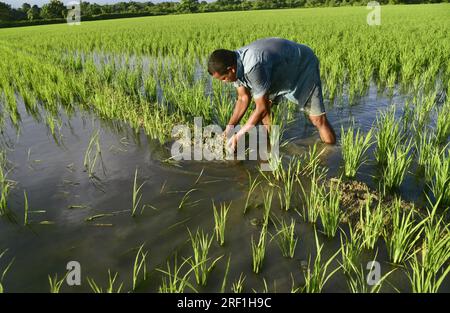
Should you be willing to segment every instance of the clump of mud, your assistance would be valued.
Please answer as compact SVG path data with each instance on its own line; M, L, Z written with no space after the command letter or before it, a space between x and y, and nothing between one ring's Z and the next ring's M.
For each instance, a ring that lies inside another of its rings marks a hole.
M352 180L350 181L342 181L340 185L341 199L341 206L345 213L343 222L348 222L357 220L359 217L359 213L361 208L370 197L371 199L371 207L375 208L381 200L382 207L386 210L390 210L393 206L394 196L390 195L383 196L377 191L372 189L366 184L359 181ZM415 204L401 200L401 209L408 210L413 209ZM335 178L331 178L326 184L330 187L330 182L338 180Z

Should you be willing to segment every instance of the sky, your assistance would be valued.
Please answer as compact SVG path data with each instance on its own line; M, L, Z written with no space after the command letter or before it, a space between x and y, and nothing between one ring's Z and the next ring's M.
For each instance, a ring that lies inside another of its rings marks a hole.
M14 8L18 8L21 7L24 2L32 5L36 4L41 7L44 4L50 2L50 0L31 0L27 1L9 0L0 0L2 2L9 4ZM110 4L120 2L129 2L129 0L86 0L87 2L101 4ZM162 2L165 1L170 2L168 1L174 2L179 0L135 0L135 2L146 2L150 1L154 3ZM64 3L68 3L72 0L59 0Z

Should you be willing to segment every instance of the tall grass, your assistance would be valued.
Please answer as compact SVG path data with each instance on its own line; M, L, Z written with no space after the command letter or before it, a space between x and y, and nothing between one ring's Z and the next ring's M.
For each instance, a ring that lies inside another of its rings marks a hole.
M316 255L313 263L311 263L311 255L309 256L308 263L308 268L303 272L305 281L305 285L303 286L302 291L308 293L318 293L322 292L323 288L327 282L341 267L338 267L332 271L328 272L328 268L339 253L339 250L333 255L325 262L322 261L322 254L323 244L319 244L317 233L315 231Z
M142 244L139 248L135 257L134 264L133 263L132 282L132 290L135 291L138 285L139 277L142 276L142 280L146 281L147 277L147 257L148 251L143 252L145 251L143 249L145 244Z
M223 257L221 256L215 259L208 266L207 262L211 259L208 256L210 247L214 236L210 237L202 231L200 232L197 228L197 232L193 235L188 228L189 234L194 255L189 262L194 270L194 272L197 284L202 286L206 286L207 281L209 274L214 267L217 261Z
M442 204L446 205L450 204L450 150L439 152L439 150L435 149L434 153L429 160L428 169L431 181L432 182L428 184L435 198L436 199L440 198Z
M400 145L392 150L388 148L386 156L386 165L383 171L383 179L384 185L387 190L391 190L400 187L400 186L404 179L407 171L412 161L412 155L410 155L410 151L412 143L411 141L406 145Z
M384 214L382 208L381 200L379 200L377 205L375 209L371 210L372 200L372 196L368 193L365 200L360 209L359 228L363 238L363 246L369 249L373 249L378 240L379 236L382 235L384 224L383 218Z
M267 226L267 224L264 224L260 233L259 239L257 243L254 240L253 235L251 239L252 261L252 268L254 273L258 274L261 270L264 261L266 248Z
M213 201L213 207L215 226L215 233L217 242L222 246L224 245L225 241L225 233L227 217L229 209L230 209L231 203L227 205L225 203L221 203L220 205L220 209L217 209Z
M428 220L424 219L417 223L415 222L414 207L410 208L409 212L402 212L402 201L399 197L393 200L393 207L391 208L392 222L392 228L389 232L385 227L383 235L384 235L390 261L396 264L400 264L407 260L411 254L419 239L423 230L423 224Z
M364 155L371 146L372 128L365 136L362 134L360 134L360 129L357 130L355 135L354 127L350 126L346 133L341 125L341 136L342 154L344 162L344 168L346 177L355 177L357 172L359 168L365 161Z
M296 164L296 159L294 158L289 161L287 169L282 168L281 175L281 179L282 185L279 191L279 198L283 208L287 211L290 209L293 195L294 193L294 183L297 177L295 168Z
M312 223L316 222L320 214L321 209L323 205L326 193L325 188L320 179L322 177L317 177L315 171L310 180L310 188L309 192L304 188L302 183L299 181L303 196L304 200L303 207L303 211L302 215L305 221Z
M340 187L341 181L340 179L331 179L330 182L329 192L327 193L325 198L320 208L319 213L324 231L325 234L329 237L334 237L338 228L342 216L342 212L340 207L341 199L341 191Z
M341 252L341 264L344 274L348 275L351 274L355 267L357 268L357 264L358 264L361 253L363 243L362 236L360 232L355 232L350 224L349 226L350 233L348 237L345 232L341 231L342 234L340 238Z
M283 218L277 227L276 223L276 233L274 236L277 240L278 245L284 257L293 258L295 253L295 249L297 245L298 239L295 235L295 223L294 219L291 219L291 223L287 224Z
M436 138L438 143L446 143L448 138L450 135L450 122L449 124L450 116L450 101L448 98L443 107L438 111L438 115L436 123Z
M395 118L395 107L391 107L387 112L382 112L377 116L376 121L376 130L375 137L377 144L375 151L375 157L379 165L383 165L387 164L389 152L393 152L397 146L402 140L402 136L400 126L397 122Z

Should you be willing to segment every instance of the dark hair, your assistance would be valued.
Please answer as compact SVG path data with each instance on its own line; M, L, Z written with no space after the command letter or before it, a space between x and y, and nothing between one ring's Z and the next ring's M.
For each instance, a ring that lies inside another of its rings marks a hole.
M222 49L218 49L213 52L210 56L208 62L208 71L211 76L216 72L221 75L225 74L228 72L227 68L231 66L235 66L237 63L237 59L236 52L230 50Z

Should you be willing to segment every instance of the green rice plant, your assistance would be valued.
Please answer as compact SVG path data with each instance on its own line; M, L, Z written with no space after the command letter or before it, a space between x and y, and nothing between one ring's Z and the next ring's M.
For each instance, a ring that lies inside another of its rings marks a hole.
M139 277L142 272L142 279L145 281L147 278L147 267L146 260L148 252L148 251L143 252L144 245L146 244L142 244L139 248L137 253L133 264L132 281L133 282L132 286L132 290L135 291L137 287Z
M217 261L221 259L224 256L221 256L215 259L208 266L207 262L211 259L208 256L209 250L214 236L210 237L202 231L201 232L197 229L195 236L188 230L194 255L189 262L194 270L195 275L197 284L201 286L206 286L208 276L211 271L214 267Z
M440 153L438 149L435 149L435 153L430 159L429 171L429 175L431 175L431 181L428 185L433 194L436 199L440 198L442 204L446 205L450 204L450 153Z
M233 293L242 293L244 285L244 283L246 278L245 274L243 277L243 273L241 273L238 279L234 282L233 283L231 289Z
M105 290L96 283L94 279L87 277L87 280L90 287L94 293L120 293L122 289L123 285L123 283L121 283L118 287L114 286L115 284L118 273L116 272L112 277L110 269L108 269L108 285L105 289Z
M305 280L305 284L301 290L307 293L318 293L322 292L323 288L328 280L340 269L340 266L328 273L328 269L331 264L338 254L339 250L333 255L324 263L322 261L322 254L323 244L319 244L317 235L317 231L315 230L316 256L312 265L311 260L311 255L309 255L308 264L307 269L303 271L304 278Z
M263 222L266 227L268 225L270 213L272 205L273 195L273 189L269 189L269 191L264 192L264 194L263 201L264 205Z
M282 186L280 187L279 194L280 204L281 202L282 206L286 211L290 209L292 197L294 192L294 183L296 179L295 170L296 161L294 157L290 161L287 169L282 168L281 174L281 178Z
M184 266L190 262L190 258L185 259L178 268L177 261L177 257L175 254L175 259L173 269L170 266L169 260L167 263L167 270L159 269L155 269L165 275L162 278L162 283L159 289L159 293L183 293L188 286L192 291L197 292L193 285L189 281L190 275L195 269L195 267L192 267L184 273L183 276L181 272Z
M50 287L50 293L59 293L60 291L60 289L66 278L67 274L66 272L66 275L59 280L58 279L58 274L55 274L53 278L49 275L48 274L48 279Z
M422 131L429 122L430 118L430 113L435 105L436 93L434 90L434 92L427 94L420 93L414 96L413 101L415 109L414 112L414 128L418 131Z
M414 212L414 207L407 213L403 212L401 207L402 203L400 198L395 198L393 202L392 213L392 228L390 232L385 228L383 233L385 240L388 253L391 262L398 264L402 263L408 259L420 237L423 230L423 225L428 220L424 219L418 223L415 223Z
M360 129L357 130L355 135L353 126L350 126L346 133L341 125L341 136L342 154L344 162L344 169L346 177L355 177L357 172L359 168L365 161L364 155L367 151L371 145L372 129L365 136L360 133Z
M141 190L145 182L138 186L137 181L137 179L138 169L136 168L135 172L133 188L132 201L132 205L131 216L134 217L139 206L142 198L142 194Z
M341 196L340 183L341 185L341 179L331 179L330 182L329 192L326 195L320 208L319 213L324 231L325 234L329 237L334 237L339 226L340 221L342 216L342 212L340 208Z
M277 239L277 243L284 257L293 258L295 253L295 249L297 245L298 239L295 235L295 223L294 219L291 219L291 223L287 224L283 218L277 227L277 224L275 224L276 229L276 233L273 237Z
M351 293L379 293L384 281L396 270L394 269L388 272L381 277L379 279L377 283L371 286L367 282L367 277L364 270L363 266L361 265L358 267L356 264L350 263L350 273L346 275L347 280L347 284Z
M28 210L29 212L28 200L27 195L25 189L24 192L24 225L25 227L28 223Z
M304 220L310 223L315 223L320 214L320 210L324 204L325 198L326 193L325 188L316 176L316 172L314 172L310 180L310 189L308 193L299 179L298 181L301 188L304 200L303 207L303 212L302 217L303 215Z
M95 178L95 170L94 172L99 156L101 159L101 151L99 137L99 132L100 131L96 130L90 139L87 150L86 150L83 163L86 170L88 172L89 178Z
M387 164L388 160L389 151L394 151L398 144L402 142L401 130L395 118L395 107L393 107L386 112L382 112L377 116L376 121L376 130L375 137L377 144L375 151L375 157L379 165L383 165Z
M318 143L315 143L311 148L311 145L308 149L308 153L303 156L301 160L298 164L300 164L304 166L301 168L297 167L297 173L300 174L309 175L313 175L314 173L318 173L322 174L324 173L320 173L320 166L321 158L320 160L321 155L325 152L325 148L319 151L318 147Z
M14 257L3 270L1 275L0 278L0 293L3 293L4 291L3 282L4 278L12 265L14 261ZM1 260L8 250L9 249L6 249L0 252L0 260Z
M436 131L435 135L438 143L446 143L448 138L450 135L450 122L449 124L450 116L450 101L448 98L447 100L443 106L438 112L438 114L436 122Z
M2 216L8 213L8 201L7 201L11 186L10 182L7 178L8 171L6 171L6 164L7 162L4 151L0 151L0 186L1 190L0 199L0 216Z
M252 264L253 272L257 274L259 273L262 267L265 256L266 244L267 228L267 224L264 224L261 231L259 239L257 243L256 244L252 235L251 241L252 257Z
M424 167L427 163L432 155L433 155L434 151L436 148L436 142L435 137L433 133L426 130L422 132L417 132L418 138L418 139L415 144L415 149L418 157L417 162L419 165Z
M185 205L187 200L188 200L191 193L197 190L198 189L191 189L187 191L182 198L178 207L178 209L182 209L184 205Z
M388 148L386 156L386 165L383 170L383 178L384 186L387 190L391 190L399 187L403 181L407 171L412 161L412 155L409 154L412 144L412 140L406 145L400 145L393 150Z
M342 235L340 238L341 250L340 248L342 262L341 264L344 274L348 275L352 272L353 268L358 264L361 252L361 248L363 244L362 238L362 234L359 232L354 232L350 224L349 226L350 234L348 237L344 231L341 231ZM345 241L342 240L345 236Z
M231 253L228 257L227 263L223 280L222 282L221 291L219 292L224 293L225 293L227 282L227 281L229 270L231 258Z
M215 233L217 242L222 246L224 245L225 241L225 233L227 217L229 209L230 209L231 203L227 205L225 203L221 203L220 206L220 211L218 210L213 201L213 208L215 224Z
M361 206L360 210L359 229L362 235L363 239L362 246L368 249L373 249L380 235L382 234L384 225L382 206L380 199L375 209L371 211L372 197L369 193L367 193L366 200Z
M249 205L250 198L258 185L260 184L260 181L256 177L253 181L250 172L248 172L249 182L249 188L246 199L246 202L245 202L243 214L245 214L247 209Z

